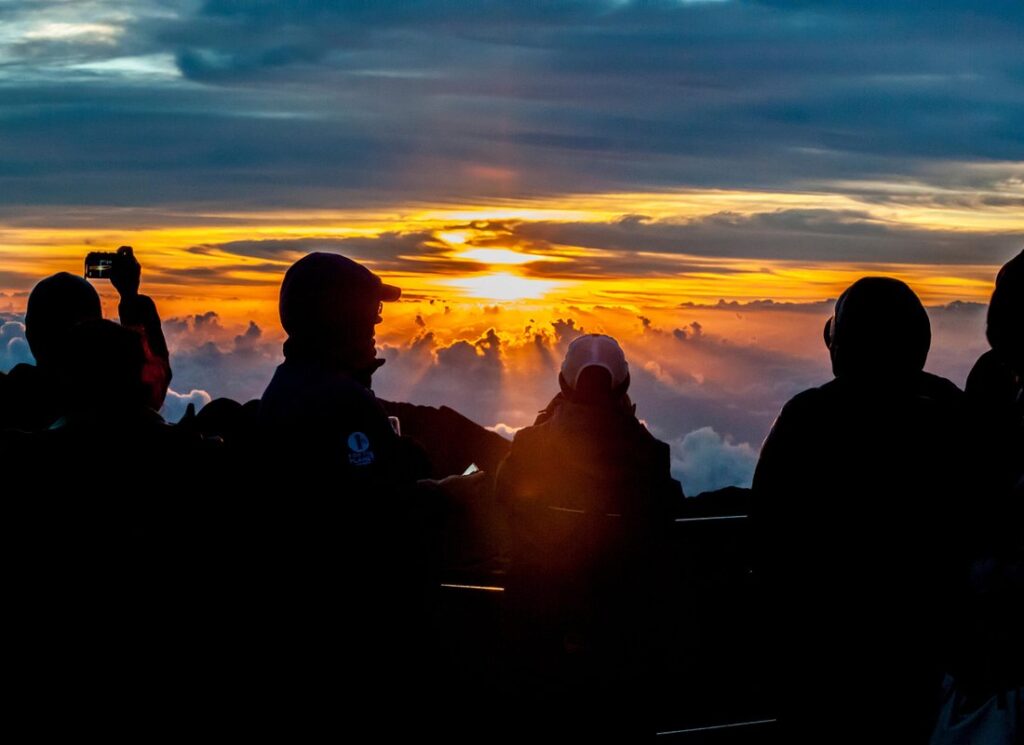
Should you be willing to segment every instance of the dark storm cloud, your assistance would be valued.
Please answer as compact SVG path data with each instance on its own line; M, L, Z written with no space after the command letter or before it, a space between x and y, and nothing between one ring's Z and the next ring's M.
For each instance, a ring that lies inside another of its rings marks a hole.
M447 257L451 249L437 240L431 233L422 231L394 232L388 231L372 237L246 240L189 247L190 252L201 255L217 253L290 262L315 251L341 254L368 263L376 270L401 270L428 273L458 274L486 269L486 264ZM237 271L254 271L280 275L287 267L286 263L265 263L253 265L241 265L198 270L201 276L215 277L219 274ZM429 260L445 257L443 261ZM181 270L186 273L195 270Z
M420 255L443 252L447 249L435 239L431 233L416 231L407 233L387 232L372 237L245 240L214 244L206 244L188 249L194 253L220 252L242 256L291 261L313 251L335 252L370 261L393 261L404 255Z
M238 286L252 286L275 285L280 282L280 278L287 265L265 262L257 264L242 264L211 267L167 268L154 271L154 276L157 280L176 281L186 284L219 284L228 283ZM266 278L239 277L238 272L265 274Z
M853 179L899 179L941 185L964 177L934 164L985 160L1012 170L1024 157L1024 71L1019 54L1024 5L1006 0L985 3L689 2L674 0L512 3L487 0L380 2L152 2L132 4L133 18L125 19L123 3L10 3L3 9L5 25L30 30L35 19L97 20L115 31L0 42L0 180L5 212L40 204L279 206L336 207L393 201L524 196L564 192L703 186L779 189ZM168 74L146 77L126 73L125 59L162 59ZM991 186L1013 174L974 174L978 186ZM1021 193L989 196L1011 209Z
M631 251L707 257L749 258L850 262L883 262L972 264L999 263L1015 253L1024 241L1023 233L985 233L918 229L880 221L866 212L817 209L790 209L747 215L721 213L685 222L652 220L635 216L608 223L587 223L525 222L506 226L509 234L520 240L556 246L563 245L618 251Z

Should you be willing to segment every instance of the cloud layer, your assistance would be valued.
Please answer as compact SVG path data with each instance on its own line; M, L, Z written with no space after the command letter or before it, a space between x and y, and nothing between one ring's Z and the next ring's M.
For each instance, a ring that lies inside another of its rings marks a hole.
M381 327L378 345L387 363L373 379L378 397L420 404L452 407L480 423L505 434L532 423L536 415L558 391L557 373L568 344L583 332L610 332L621 341L631 368L631 396L649 429L672 447L674 473L689 494L733 484L749 484L760 445L782 405L799 391L830 379L828 356L820 340L821 323L831 311L831 303L722 302L639 315L629 308L573 309L549 319L528 318L512 333L518 319L494 307L445 307L423 301L406 304L390 324ZM198 408L214 397L227 396L243 402L260 396L280 359L281 337L250 322L246 325L226 324L215 311L167 319L164 327L171 350L174 382L163 414L176 421L191 402ZM962 385L972 363L986 347L983 335L985 306L964 302L929 308L934 336L928 368ZM9 313L0 329L0 371L30 359L20 318Z
M264 2L145 0L130 5L96 0L74 4L16 0L4 4L0 52L0 158L6 207L66 204L336 207L355 204L631 190L686 186L753 189L823 188L857 190L867 198L894 198L871 186L882 181L986 191L990 207L1021 206L1020 163L1024 161L1024 75L1017 60L1024 12L1015 0L874 3L644 0L560 0L544 3L430 0L393 4L271 0Z

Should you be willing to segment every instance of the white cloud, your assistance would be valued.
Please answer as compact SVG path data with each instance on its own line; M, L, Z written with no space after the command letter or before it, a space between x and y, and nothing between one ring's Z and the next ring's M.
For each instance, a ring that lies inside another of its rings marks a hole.
M63 40L70 39L83 40L98 43L112 44L125 29L110 24L100 23L86 23L46 22L24 32L24 38L30 40Z
M499 421L499 423L485 428L500 435L506 439L512 440L517 432L524 427L514 427Z
M186 394L181 394L169 388L161 413L166 421L174 423L179 421L185 414L189 404L193 404L197 412L204 406L211 401L211 396L206 391L195 389Z
M750 487L758 457L757 451L747 443L736 444L721 436L712 427L703 427L670 443L672 450L672 475L682 482L685 494L692 496L728 486Z

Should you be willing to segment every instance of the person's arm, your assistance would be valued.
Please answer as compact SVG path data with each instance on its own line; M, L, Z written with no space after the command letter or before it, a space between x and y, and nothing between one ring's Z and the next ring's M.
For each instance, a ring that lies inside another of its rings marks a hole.
M119 316L122 325L134 329L140 333L144 341L146 360L143 377L149 393L149 405L157 411L162 407L172 376L168 350L158 312L152 299L139 293L141 274L141 267L130 246L121 246L117 252L120 260L114 262L111 272L111 282L120 295Z

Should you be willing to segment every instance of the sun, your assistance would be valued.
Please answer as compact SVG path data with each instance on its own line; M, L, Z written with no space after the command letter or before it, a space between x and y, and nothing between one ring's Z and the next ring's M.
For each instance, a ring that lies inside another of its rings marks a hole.
M455 255L455 258L468 260L495 265L522 265L542 261L553 261L553 257L522 253L508 249L500 248L474 248L467 250L461 251Z
M509 301L529 299L539 299L562 286L566 283L547 280L542 280L522 277L509 273L496 273L448 280L445 283L461 291L467 298Z

